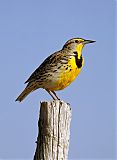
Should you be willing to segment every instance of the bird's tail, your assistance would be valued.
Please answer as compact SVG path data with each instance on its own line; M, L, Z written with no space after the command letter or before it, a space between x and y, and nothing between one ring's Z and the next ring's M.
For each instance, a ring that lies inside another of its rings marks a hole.
M32 87L26 87L23 91L17 98L15 101L19 101L19 102L23 101L26 96L31 92L32 92L33 88L32 90Z

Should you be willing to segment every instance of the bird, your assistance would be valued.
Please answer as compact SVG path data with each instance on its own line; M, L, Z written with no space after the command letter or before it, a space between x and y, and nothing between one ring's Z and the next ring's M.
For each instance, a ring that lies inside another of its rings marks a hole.
M17 97L16 101L18 101L20 102L24 100L26 96L37 89L42 88L46 90L51 96L54 100L60 100L60 98L56 95L55 91L62 90L71 84L76 78L78 76L84 65L84 59L82 55L82 51L83 47L87 44L97 42L93 40L89 40L81 38L73 38L69 40L68 40L59 51L56 52L47 57L43 62L31 75L27 80L25 83L27 83L27 85L21 94Z

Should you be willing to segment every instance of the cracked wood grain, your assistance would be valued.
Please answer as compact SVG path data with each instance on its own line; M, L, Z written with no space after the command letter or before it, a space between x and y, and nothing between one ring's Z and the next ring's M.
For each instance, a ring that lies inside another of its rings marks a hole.
M35 150L34 160L67 160L68 158L69 143L70 135L70 130L71 114L71 110L70 105L62 101L56 100L55 100L51 102L42 102L40 105L40 114L38 123L39 133L38 132L36 151Z

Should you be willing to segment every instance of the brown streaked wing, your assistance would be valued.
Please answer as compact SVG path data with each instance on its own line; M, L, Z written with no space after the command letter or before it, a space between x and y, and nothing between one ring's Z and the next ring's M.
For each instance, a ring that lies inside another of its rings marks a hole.
M54 63L55 64L60 61L58 60L61 59L63 55L64 54L60 51L57 52L53 53L53 54L46 58L43 62L31 75L25 83L31 82L41 78L43 75L44 74L49 71L50 71L50 70L54 65L55 67Z

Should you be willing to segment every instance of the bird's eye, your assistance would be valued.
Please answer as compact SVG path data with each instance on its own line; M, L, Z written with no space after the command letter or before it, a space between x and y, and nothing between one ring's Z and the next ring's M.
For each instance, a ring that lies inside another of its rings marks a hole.
M75 43L78 43L80 41L76 40L75 39Z

